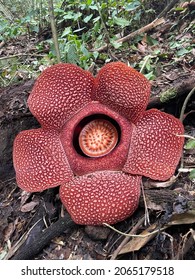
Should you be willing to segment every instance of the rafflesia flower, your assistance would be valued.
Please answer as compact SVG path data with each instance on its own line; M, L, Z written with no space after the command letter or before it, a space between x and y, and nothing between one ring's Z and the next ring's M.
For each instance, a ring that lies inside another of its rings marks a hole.
M37 80L28 99L29 109L41 124L41 128L20 132L16 138L14 144L13 156L17 182L22 189L31 192L41 191L60 185L60 197L62 202L74 221L79 224L98 225L105 223L113 224L123 220L132 214L138 206L139 201L141 176L145 176L158 180L166 180L172 176L180 159L183 143L183 138L177 135L183 134L183 126L178 119L166 113L153 109L146 111L150 93L150 84L146 78L135 70L120 62L114 62L103 66L95 79L89 72L71 64L57 64L45 70Z

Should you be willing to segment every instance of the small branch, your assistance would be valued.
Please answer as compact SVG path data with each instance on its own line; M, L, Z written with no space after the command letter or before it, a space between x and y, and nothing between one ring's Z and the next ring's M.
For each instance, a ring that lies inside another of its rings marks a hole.
M62 62L61 61L61 57L60 53L58 40L56 26L55 22L54 11L53 0L48 0L49 6L49 11L51 23L52 35L55 48L57 60L58 63Z
M109 32L108 31L102 15L101 8L100 10L99 2L96 0L95 1L100 17L103 27L103 28L105 32L107 43L108 43L107 46L108 47L109 42L110 44L110 39Z
M113 253L111 257L111 260L115 260L117 257L119 253L122 249L127 243L130 239L131 238L130 236L126 236L118 247ZM145 220L145 215L144 215L131 230L129 233L131 235L136 233Z
M174 259L177 260L182 260L186 254L187 254L194 244L195 240L194 239L194 230L192 229L190 229L189 232L186 233L183 237L183 245L180 251L179 249L178 252ZM189 236L190 233L190 238Z
M142 181L141 183L142 196L143 198L144 204L145 214L145 218L144 225L147 226L145 225L150 224L149 212L148 209L145 195L144 191L144 187Z
M0 60L4 60L13 58L23 56L39 57L43 57L46 55L42 54L31 54L23 53L19 53L17 54L8 56L0 57Z
M144 33L154 28L159 25L164 23L165 22L164 18L158 18L156 19L152 22L145 26L133 32L126 36L115 41L117 43L123 43L129 40L142 33ZM107 49L108 46L106 45L103 46L97 49L93 49L90 51L94 51L101 52Z
M194 93L195 91L195 86L189 93L186 98L183 104L180 115L180 121L182 122L184 117L184 113L188 102L191 97Z
M189 93L186 98L183 104L180 115L180 121L183 122L184 117L184 113L188 102L191 97L195 91L195 86ZM180 168L181 170L184 166L184 151L182 151L182 153L180 163Z
M153 231L149 233L147 233L143 235L126 233L121 231L110 225L106 223L103 223L103 225L104 225L111 229L117 233L124 236L129 237L139 238L143 238L151 236L154 234L155 234L164 230L168 227L166 226L164 226L164 227Z
M169 102L183 95L188 93L190 91L195 87L195 77L188 77L190 78L186 79L180 83L177 83L173 88L169 89L169 92L173 91L171 92L175 93L173 95L169 94L168 96L167 91L163 92L160 96L157 96L150 98L149 105L148 103L147 109L156 108L160 109L160 108L164 107L164 102L168 103ZM166 96L166 102L165 99L165 94Z
M66 230L68 229L68 230L72 229L77 226L76 225L72 220L69 215L68 213L62 218L61 218L56 222L51 225L43 231L37 236L36 237L36 243L35 241L30 243L24 243L24 246L21 247L21 250L18 250L13 258L10 259L17 260L24 260L33 259L37 254L41 252L46 245L54 238L60 235Z
M159 15L158 18L165 16L175 5L176 4L180 1L178 0L172 0L164 9Z

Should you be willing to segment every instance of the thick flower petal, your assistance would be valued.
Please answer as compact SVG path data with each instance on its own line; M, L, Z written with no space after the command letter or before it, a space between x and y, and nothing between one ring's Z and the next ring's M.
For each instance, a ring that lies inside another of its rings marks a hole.
M145 110L148 103L150 92L150 84L148 80L141 74L132 68L123 63L119 62L114 62L108 64L101 68L97 76L96 81L96 85L97 87L92 96L94 100L97 100L102 103L124 116L134 123L138 120Z
M57 133L55 132L45 131L42 129L31 129L33 130L23 131L18 134L14 142L13 154L13 158L14 166L16 173L16 179L19 186L21 189L31 192L42 191L49 188L55 187L64 182L71 180L73 175L66 158L66 156L63 150Z
M91 95L92 89L94 85L94 79L90 72L84 70L75 65L69 64L65 64L61 63L61 64L54 65L46 69L40 76L37 80L29 97L28 102L29 108L32 113L38 120L44 128L61 128L67 119L68 119L91 100Z
M92 225L100 225L104 223L113 224L123 220L131 215L135 211L138 206L140 194L140 185L141 177L129 175L122 172L117 172L108 171L104 172L97 172L74 178L71 182L64 184L60 187L60 197L62 202L74 221L79 224Z
M150 109L152 110L146 111L142 119L138 122L133 134L131 141L130 148L127 161L123 169L126 172L133 174L143 175L151 178L157 180L166 180L170 178L174 173L178 163L181 156L184 139L183 137L177 136L184 134L184 129L182 123L177 119L171 115L159 111L155 109Z

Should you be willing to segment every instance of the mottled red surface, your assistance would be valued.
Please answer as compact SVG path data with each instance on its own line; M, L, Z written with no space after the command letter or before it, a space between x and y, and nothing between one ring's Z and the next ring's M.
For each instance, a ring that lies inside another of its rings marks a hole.
M183 126L179 120L172 116L156 110L145 111L150 93L150 84L144 76L121 62L113 62L103 67L95 78L88 72L74 65L68 64L59 64L46 69L38 79L28 99L29 109L39 121L42 128L22 132L15 138L13 155L17 181L19 187L30 192L42 190L60 185L60 196L64 205L76 223L95 225L105 223L116 223L131 215L137 208L140 192L140 181L142 175L159 180L165 180L173 175L180 158L184 139L178 135L183 134ZM110 121L115 127L119 136L118 143L111 152L101 157L89 157L83 154L79 144L79 133L89 122L100 118Z

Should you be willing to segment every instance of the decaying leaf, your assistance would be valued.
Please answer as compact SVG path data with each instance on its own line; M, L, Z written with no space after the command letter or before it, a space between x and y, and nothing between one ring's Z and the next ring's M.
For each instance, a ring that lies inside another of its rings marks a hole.
M152 239L161 231L164 230L169 227L174 225L191 224L195 223L195 210L191 210L187 212L180 214L173 214L170 220L167 224L165 224L163 228L159 228L157 231L158 227L157 224L153 224L151 225L141 233L135 237L132 238L122 249L119 253L120 254L122 254L140 250L144 245L145 245Z
M131 252L140 250L144 245L145 245L152 239L157 235L160 230L159 228L159 231L156 231L157 226L156 224L152 224L140 234L135 237L132 238L122 249L119 253L120 254L128 253ZM151 232L155 231L154 232L154 233ZM163 229L165 229L164 227ZM143 237L144 236L146 237Z
M35 207L35 206L39 204L39 201L32 201L28 203L27 203L22 206L20 210L23 212L28 212L32 211Z
M173 214L170 220L167 225L170 226L174 225L191 224L195 223L195 210L190 210L184 213L178 214Z

